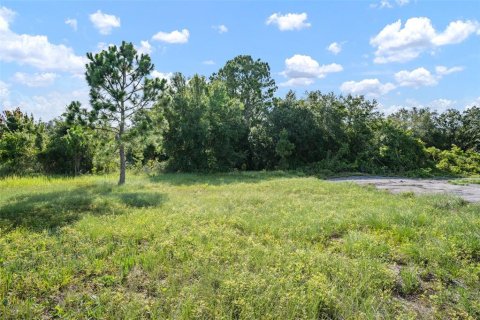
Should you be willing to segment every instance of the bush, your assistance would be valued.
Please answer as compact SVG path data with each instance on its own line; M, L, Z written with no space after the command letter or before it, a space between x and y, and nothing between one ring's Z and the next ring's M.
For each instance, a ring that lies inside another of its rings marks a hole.
M40 166L37 160L38 149L35 144L36 136L30 132L16 131L14 132L6 132L0 140L0 171L2 175L15 174L23 175L34 172L38 170Z
M433 147L428 148L427 151L434 162L437 169L441 170L448 173L462 175L480 174L480 153L470 150L464 151L454 144L450 150L443 150L443 151Z
M381 124L375 134L372 153L373 157L373 165L385 173L404 173L409 171L429 167L428 155L422 141L416 138L409 132L403 130L392 123L388 121Z

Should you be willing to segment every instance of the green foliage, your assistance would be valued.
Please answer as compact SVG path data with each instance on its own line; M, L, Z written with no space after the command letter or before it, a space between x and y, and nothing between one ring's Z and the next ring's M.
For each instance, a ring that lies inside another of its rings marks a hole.
M258 59L254 60L250 55L240 55L228 61L227 61L224 67L210 77L210 81L220 81L224 83L229 97L239 100L243 105L243 109L242 113L245 130L242 130L243 135L239 141L240 145L244 150L245 162L243 166L250 169L262 169L274 162L269 156L274 154L274 149L270 142L271 138L266 136L268 129L268 118L275 92L277 88L274 79L271 78L269 64Z
M480 152L480 107L474 106L464 111L463 116L463 127L462 132L463 142L462 146L466 149L471 149L477 152Z
M400 128L404 131L408 131L416 138L421 140L426 143L427 146L437 146L439 147L445 143L441 137L439 128L436 125L438 114L427 108L417 108L415 107L411 109L401 109L387 118L391 120Z
M378 168L384 172L403 173L412 170L426 167L428 164L428 155L421 140L415 139L411 133L402 130L389 121L386 121L381 123L375 132L375 137L372 142L373 150L373 162L375 166L372 170Z
M228 97L225 85L220 82L207 83L205 78L196 75L188 81L180 74L175 74L171 81L171 98L165 109L165 116L168 126L164 134L164 148L169 157L170 169L176 171L228 170L240 166L244 159L244 155L239 147L241 139L244 135L245 129L242 119L243 106L237 99Z
M276 172L241 172L218 174L167 174L150 177L131 174L125 186L117 187L115 176L7 178L0 182L0 314L7 319L41 318L150 319L194 318L247 319L447 319L453 318L476 319L480 314L480 299L478 266L480 247L478 232L480 225L479 206L443 196L403 196L345 183L332 183L314 178Z
M209 130L208 134L209 140L209 169L225 171L238 167L245 162L245 152L240 147L241 139L245 136L246 130L242 117L244 107L242 103L237 99L229 97L224 83L216 81L209 85L209 102L207 114L209 125Z
M279 168L283 169L287 169L288 167L288 163L287 159L292 153L295 147L295 145L288 140L288 132L284 129L280 132L279 139L276 145L276 149L275 149L278 156L280 157Z
M97 132L96 137L98 142L92 161L93 166L92 173L107 173L118 172L119 162L116 154L117 150L117 146L114 141L114 137L112 133L108 132Z
M4 173L11 174L26 174L24 173L34 172L38 165L36 157L38 152L38 150L35 145L35 134L23 131L15 131L13 132L4 132L0 141L0 155L1 169Z
M436 164L436 168L441 170L452 174L469 175L476 175L480 174L480 153L476 152L472 150L468 150L464 151L457 146L453 145L450 150L440 150L433 147L427 149L430 155L433 159Z
M208 142L208 121L206 115L207 103L207 88L205 79L199 76L194 76L189 82L180 74L175 74L171 80L171 99L165 109L165 117L168 123L168 129L165 130L164 137L164 148L170 159L171 170L178 171L184 171L205 170L208 166L208 162L206 149Z
M44 169L46 173L69 174L77 175L81 173L91 172L92 168L92 161L94 150L93 136L91 131L87 128L76 125L71 126L64 122L57 120L49 136L50 138L45 149L39 157Z
M0 114L0 173L4 175L14 174L19 175L26 174L39 171L40 165L37 160L37 156L42 150L44 142L44 125L35 123L32 116L30 117L23 113L18 108L12 111L6 110Z
M271 103L275 92L277 88L274 81L270 75L270 68L267 62L263 62L259 59L255 60L249 55L240 55L226 62L225 66L216 73L211 76L211 80L218 80L224 82L226 87L227 92L230 97L238 99L244 105L243 116L248 127L253 126L262 121L266 117L267 109Z
M476 151L480 151L480 108L474 106L467 109L462 113L454 109L450 109L440 114L431 111L427 108L420 109L414 108L410 110L402 109L387 118L395 122L402 130L411 132L413 136L425 142L427 147L434 147L444 150L450 149L453 144L462 148L463 150L472 149Z

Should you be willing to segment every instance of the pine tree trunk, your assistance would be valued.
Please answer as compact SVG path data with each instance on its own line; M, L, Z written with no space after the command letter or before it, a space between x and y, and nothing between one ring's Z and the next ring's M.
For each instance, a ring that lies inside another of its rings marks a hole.
M124 145L122 144L121 143L119 147L120 163L120 176L119 180L118 185L123 185L125 182L125 175L126 165L125 154Z
M124 146L123 135L125 131L125 107L123 99L120 104L120 119L118 137L119 144L120 166L120 175L118 184L119 186L125 184L125 176L126 166L125 151ZM123 87L121 88L125 89L126 87L126 72L124 68L123 73Z

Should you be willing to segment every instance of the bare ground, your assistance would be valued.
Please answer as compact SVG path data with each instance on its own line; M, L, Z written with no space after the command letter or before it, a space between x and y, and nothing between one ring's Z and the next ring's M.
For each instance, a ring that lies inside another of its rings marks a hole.
M370 177L358 176L353 176L351 177L334 178L329 181L338 182L353 182L362 185L373 185L379 189L386 190L396 194L397 193L412 192L416 194L449 194L458 196L469 202L480 202L480 185L478 184L456 185L449 183L448 180L434 179L422 179L400 178L383 177L375 176Z

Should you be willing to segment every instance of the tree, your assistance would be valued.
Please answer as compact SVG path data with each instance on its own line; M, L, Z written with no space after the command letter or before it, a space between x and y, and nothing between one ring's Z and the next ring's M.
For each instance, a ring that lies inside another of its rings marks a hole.
M392 172L401 173L411 170L422 168L428 166L428 155L422 141L414 137L412 133L399 128L392 120L383 120L378 125L375 132L375 136L371 144L374 151L372 155L374 167L370 168L370 172L381 168L382 173L388 173Z
M169 169L176 171L201 171L207 168L207 158L206 149L208 138L208 120L206 119L207 101L206 93L207 91L207 85L204 78L196 75L189 81L180 73L176 73L171 77L170 93L171 99L165 108L165 117L168 123L168 127L164 133L164 148L169 157Z
M380 118L380 114L376 111L377 103L375 100L371 101L365 99L363 96L355 97L349 95L346 97L341 97L341 102L345 109L345 132L347 137L349 148L349 160L353 162L363 160L361 159L365 154L365 150L367 150L370 145L374 135L374 131L373 127L378 119Z
M455 109L449 109L437 116L436 119L436 123L437 127L442 139L440 139L438 146L442 149L448 149L452 147L452 145L460 145L460 137L462 130L462 116L461 112Z
M238 99L229 97L227 93L225 83L218 81L214 81L208 85L208 107L207 118L209 123L208 138L208 147L211 158L209 165L210 169L223 171L235 168L239 168L245 159L245 150L242 150L240 141L245 134L246 130L242 120L243 105Z
M282 169L287 169L288 167L288 158L292 153L295 147L294 144L289 141L288 136L288 131L284 129L282 129L279 136L279 140L276 145L276 149L275 149L277 154L280 158L279 167Z
M269 127L269 133L272 137L274 142L273 155L269 155L264 152L269 148L262 147L266 158L280 156L277 149L279 140L282 140L282 133L285 129L289 140L295 147L295 152L288 155L288 165L295 167L304 166L305 164L318 161L322 159L325 153L324 142L324 136L318 124L320 120L318 116L318 104L310 100L310 93L308 96L308 102L302 99L298 100L293 92L289 91L284 99L276 99L274 107L269 115L269 122L271 123Z
M168 123L168 127L164 132L164 147L169 159L169 169L176 171L222 171L239 167L244 159L244 155L240 147L240 138L244 136L242 118L243 105L236 99L228 97L224 82L216 81L207 83L204 77L196 75L187 82L183 75L176 73L171 80L170 100L165 108L165 117Z
M480 153L480 107L474 106L467 109L463 112L462 119L463 124L462 141L462 146L466 149L472 149L475 151Z
M90 131L87 125L88 121L88 118L86 110L82 108L80 102L76 101L72 101L67 107L67 111L64 115L66 123L68 127L66 134L63 138L73 155L74 172L75 176L79 174L81 170L81 161L89 151L89 147Z
M403 108L388 117L389 119L393 120L398 127L405 131L411 132L414 137L422 140L427 146L444 147L444 139L438 127L438 114L428 108L419 108L413 107L411 110Z
M277 88L274 81L271 77L269 64L258 59L254 60L250 55L240 55L226 62L225 66L220 69L217 73L212 75L210 79L224 82L229 97L237 99L243 104L243 120L245 128L244 135L240 141L241 148L245 151L246 161L246 166L250 169L260 169L265 167L265 159L261 156L264 152L263 146L268 142L265 136L268 124L267 121L269 111L272 107L273 97Z
M255 60L249 55L240 55L226 62L225 66L216 73L211 76L211 80L219 80L225 82L227 91L230 97L236 98L242 102L244 106L244 118L249 128L264 118L267 109L271 104L275 92L277 88L274 81L270 75L270 68L267 62L263 62L259 59Z
M138 116L143 112L153 107L165 87L166 79L148 78L154 67L149 56L145 54L138 55L132 43L122 42L121 47L113 46L97 54L87 53L87 57L90 61L86 67L86 79L90 87L90 99L92 107L91 120L98 129L110 131L114 133L119 152L120 164L120 175L118 185L125 184L126 159L125 154L125 135Z
M66 112L60 117L50 122L47 127L48 141L45 148L39 156L44 171L49 173L64 174L74 174L75 176L81 173L91 172L93 168L93 158L99 137L94 135L93 131L90 127L88 121L88 113L86 109L81 107L80 101L72 101L66 108Z
M0 113L0 172L7 174L23 174L38 171L39 167L38 158L37 158L43 147L44 141L44 131L45 125L42 123L35 123L33 117L25 114L18 108L12 111L6 110Z

